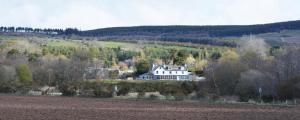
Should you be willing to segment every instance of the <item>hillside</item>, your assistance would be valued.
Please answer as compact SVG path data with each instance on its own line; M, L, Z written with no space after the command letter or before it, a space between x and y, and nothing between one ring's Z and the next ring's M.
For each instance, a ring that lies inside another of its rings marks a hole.
M124 27L118 27L97 29L93 30L81 31L75 28L68 28L64 30L60 29L43 29L39 28L17 27L0 27L0 34L7 35L30 35L28 36L37 35L47 35L51 37L66 37L70 38L76 36L76 38L81 39L85 38L90 39L108 40L127 41L138 41L149 42L158 41L179 42L183 42L204 44L222 46L226 46L235 47L238 40L244 35L256 35L265 39L269 43L273 45L278 45L284 43L299 43L300 20L296 21L292 21L273 23L268 24L246 25L226 25L204 26L146 26Z
M284 30L300 30L300 20L297 21L293 21L273 23L268 24L246 25L230 25L208 26L147 26L125 27L118 27L98 29L85 31L80 32L80 35L84 36L88 36L99 37L103 39L127 40L151 40L170 41L174 41L187 42L207 44L218 45L234 46L235 44L233 42L223 41L218 38L235 37L240 37L244 35L257 34L272 33L276 33L280 32Z

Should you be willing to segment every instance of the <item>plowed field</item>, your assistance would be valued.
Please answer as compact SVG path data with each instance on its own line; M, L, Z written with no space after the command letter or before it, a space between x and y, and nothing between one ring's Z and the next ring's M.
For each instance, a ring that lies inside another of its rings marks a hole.
M176 119L181 120L300 120L300 106L287 107L271 106L262 106L239 104L212 104L196 102L184 102L164 101L122 100L101 99L91 98L63 97L52 97L40 96L36 97L18 96L0 95L0 120L7 120L13 119L18 120L26 120L30 119L39 120L68 119L67 120L90 120L94 119L111 120L154 120L167 119L172 120Z

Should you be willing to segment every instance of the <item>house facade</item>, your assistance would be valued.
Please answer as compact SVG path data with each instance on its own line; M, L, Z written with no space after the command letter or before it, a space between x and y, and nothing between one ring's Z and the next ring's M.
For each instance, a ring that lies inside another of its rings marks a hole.
M180 80L178 81L187 80L191 80L192 78L192 76L190 72L189 73L186 66L167 65L159 65L153 64L151 70L147 73L140 75L138 79L143 80Z

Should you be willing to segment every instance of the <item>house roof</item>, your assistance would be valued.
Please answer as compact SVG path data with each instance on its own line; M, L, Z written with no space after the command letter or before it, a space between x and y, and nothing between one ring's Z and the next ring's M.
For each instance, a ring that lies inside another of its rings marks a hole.
M149 75L153 75L154 74L148 72L140 75L139 76Z
M185 71L188 69L184 66L170 65L159 65L153 64L152 71L158 69L156 68L163 67L161 68L167 71ZM184 67L183 68L183 69L180 68Z

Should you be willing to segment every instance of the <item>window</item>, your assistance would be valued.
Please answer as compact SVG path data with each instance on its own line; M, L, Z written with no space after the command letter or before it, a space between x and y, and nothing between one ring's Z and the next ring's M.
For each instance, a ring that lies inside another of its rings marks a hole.
M169 74L172 74L172 71L169 71Z
M163 75L165 73L163 70Z
M156 74L158 74L158 71L156 71Z
M182 74L184 74L184 71L182 71Z

